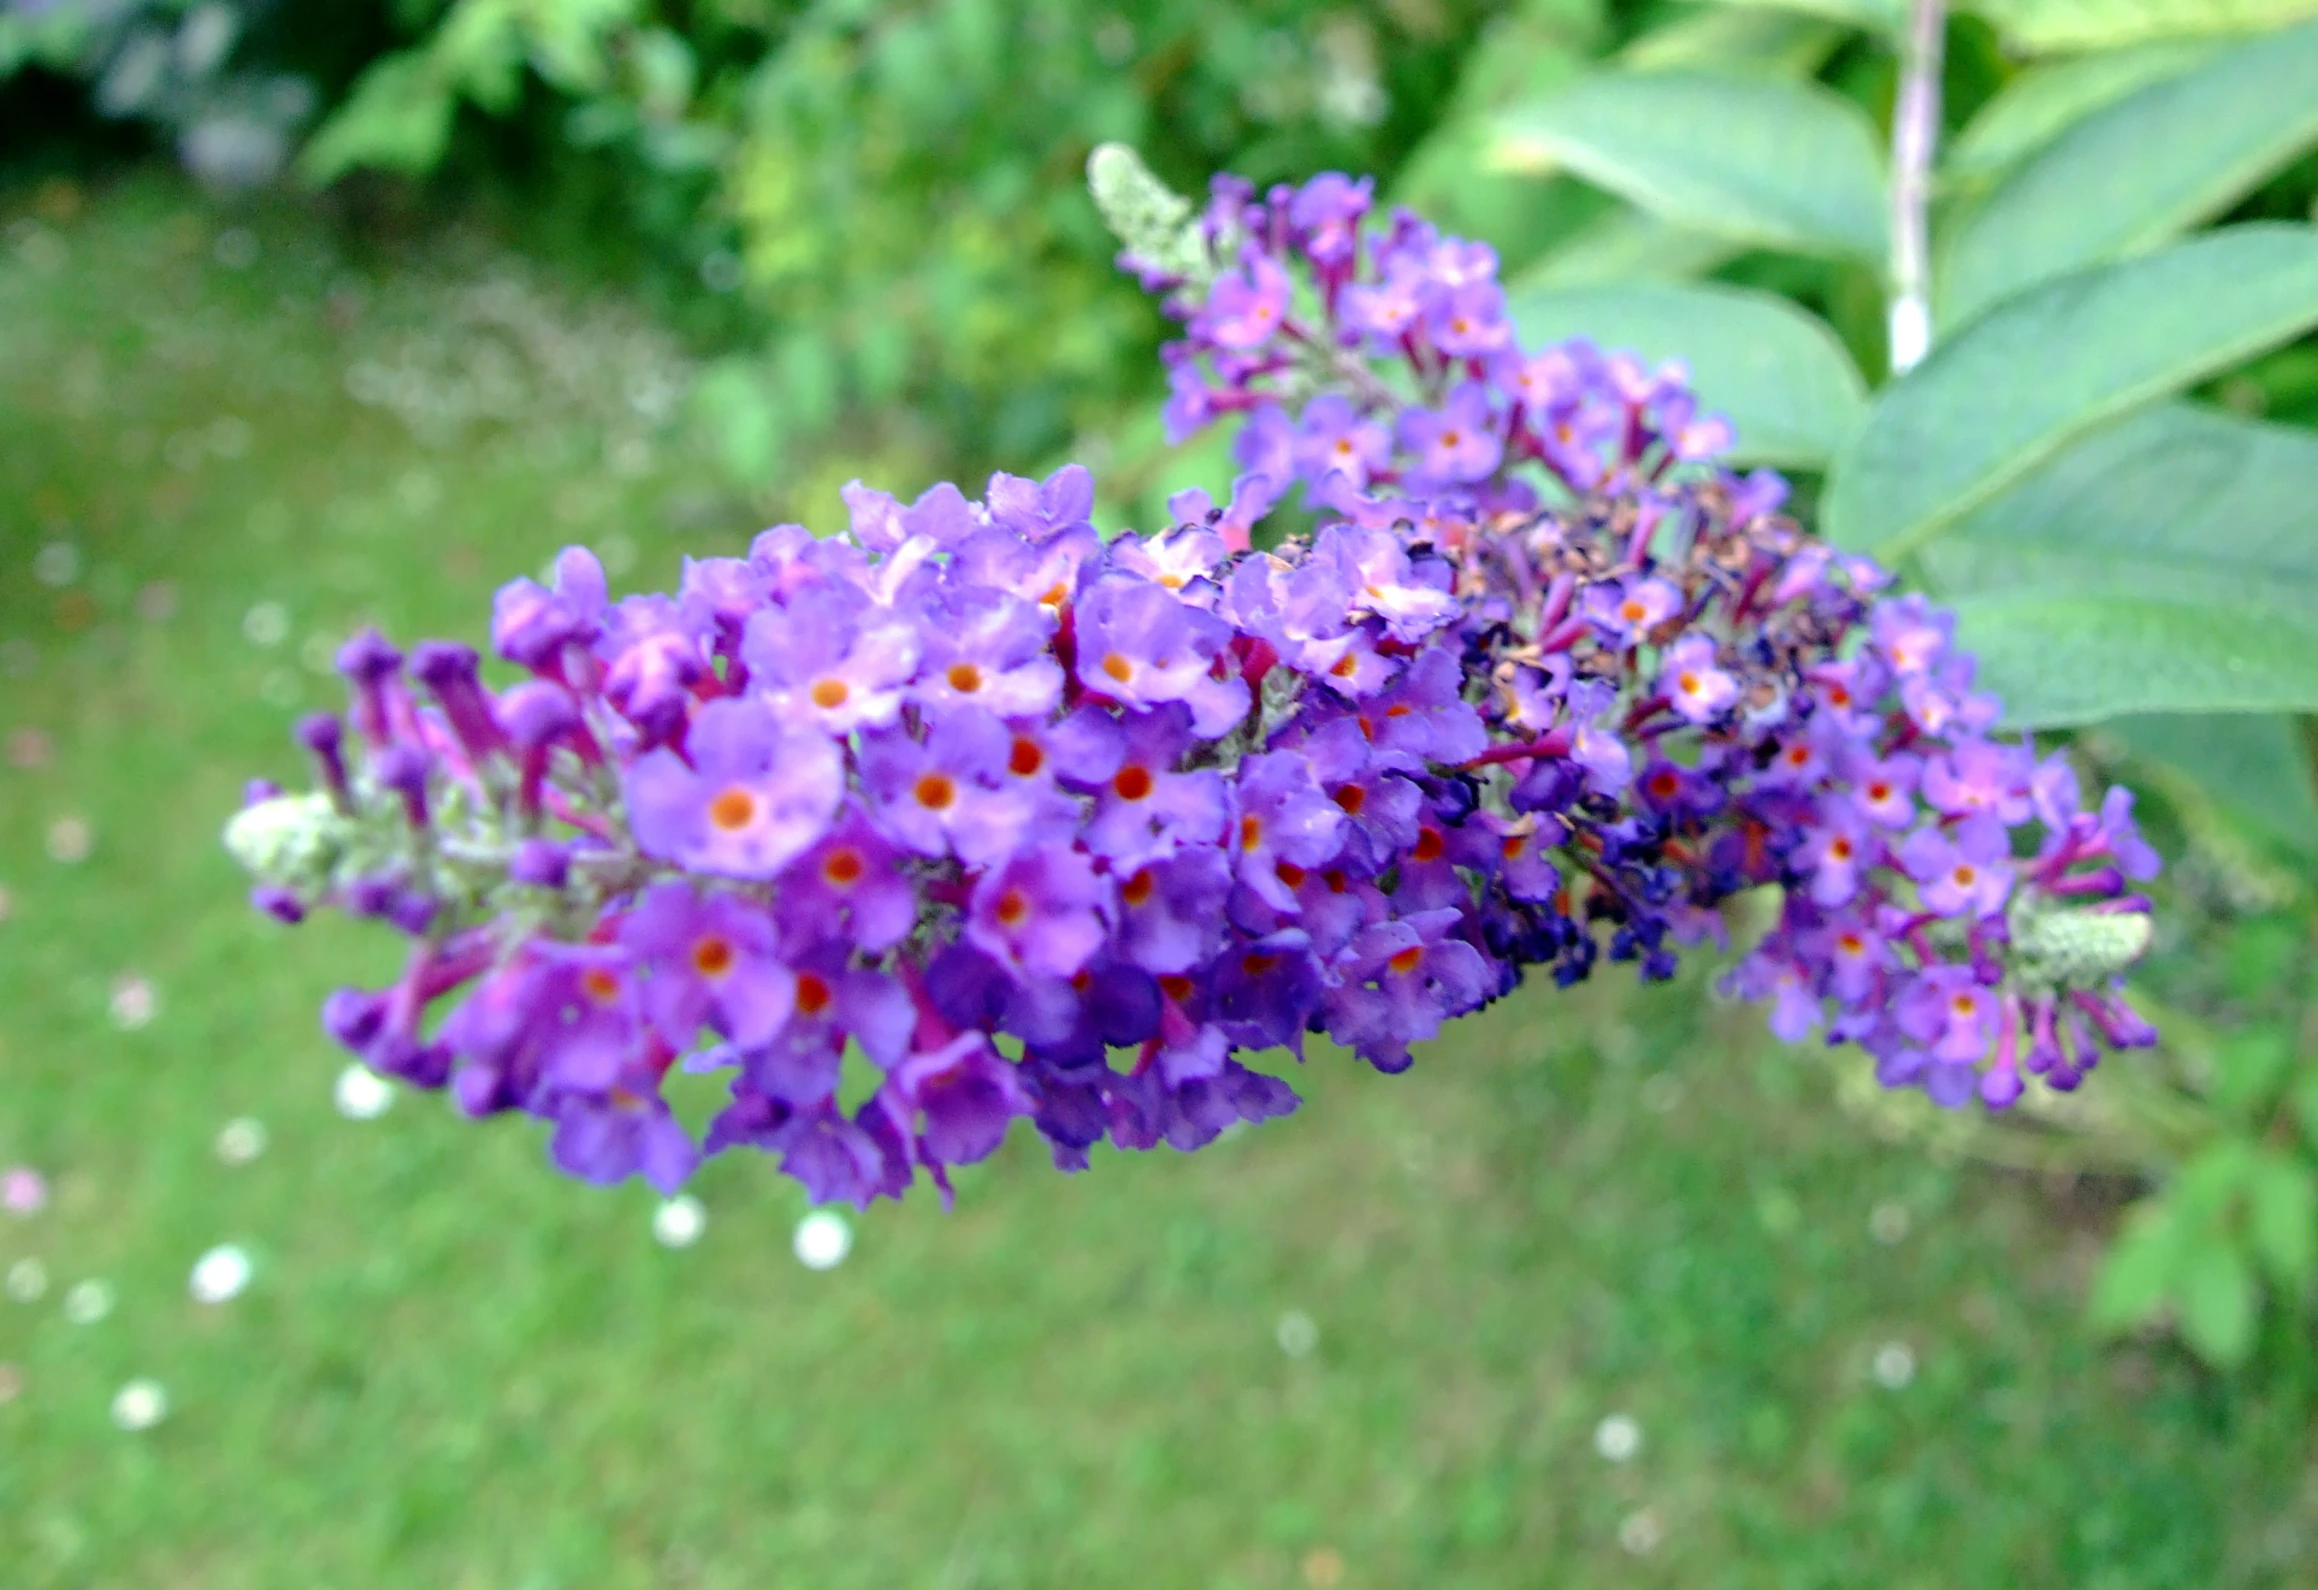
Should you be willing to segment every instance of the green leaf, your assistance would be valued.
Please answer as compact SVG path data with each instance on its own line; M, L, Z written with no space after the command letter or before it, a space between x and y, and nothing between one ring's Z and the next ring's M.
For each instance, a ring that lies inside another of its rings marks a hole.
M1649 285L1515 293L1507 309L1526 347L1585 336L1609 350L1631 350L1652 363L1678 358L1686 362L1703 408L1727 415L1737 432L1737 457L1790 466L1819 468L1848 438L1865 413L1865 383L1840 344L1825 324L1775 295L1719 285Z
M2218 808L2270 840L2307 853L2318 850L2318 790L2314 790L2308 756L2298 720L2278 713L2128 715L2103 723L2101 732L2145 768L2155 764L2196 781Z
M1823 512L1825 531L1841 545L1891 558L1922 544L2079 437L2124 413L2295 336L2318 321L2318 227L2256 222L2222 229L2140 258L2076 273L2032 288L1973 322L1883 392L1862 431L1835 463Z
M1497 118L1493 161L1537 171L1561 166L1667 219L1757 246L1859 256L1880 262L1886 248L1883 173L1875 129L1856 105L1812 84L1687 72L1603 73Z
M2296 1292L2309 1280L2318 1262L2318 1179L2308 1164L2276 1154L2265 1154L2248 1185L2248 1228L2254 1252L2279 1288Z
M1817 17L1874 33L1895 36L1904 30L1907 12L1905 0L1722 0L1725 4L1744 9L1769 8Z
M2291 711L2318 709L2318 634L2273 623L2247 626L2244 615L2225 605L2124 596L1987 593L1957 600L1959 642L1980 660L1980 682L2004 700L2006 727L2032 729L2092 723L2124 712ZM2125 665L2141 670L2140 675L2118 675Z
M2194 1233L2224 1224L2258 1168L2259 1158L2253 1146L2238 1137L2222 1136L2213 1139L2183 1166L2169 1191L2169 1201L2184 1231Z
M2093 1286L2088 1312L2095 1329L2112 1332L2134 1328L2156 1313L2172 1295L2182 1247L2177 1223L2167 1205L2152 1200L2135 1209L2132 1220L2107 1253Z
M1941 171L1944 179L1991 177L2040 150L2081 119L2154 82L2180 74L2208 56L2214 47L2210 41L2173 40L2153 43L2033 66L2019 73L1974 116L1943 157Z
M1934 588L1956 600L1963 641L1980 657L1981 681L2005 700L2007 722L2023 728L2085 723L2127 712L2255 712L2318 708L2318 540L2307 533L2308 505L2318 501L2318 435L2175 403L2142 410L2078 442L1958 521L1921 555Z
M2186 73L2149 84L2077 122L2040 154L2011 172L1956 232L1935 279L1940 322L1961 325L2001 298L2082 265L2145 251L2220 213L2318 137L2318 22L2235 45Z
M2281 26L2318 12L2318 0L1975 0L1970 8L1989 18L2016 48L2029 55L2106 49L2156 39L2241 32L2252 33Z
M356 167L365 166L408 172L424 172L439 163L447 147L455 107L452 92L437 76L424 56L412 53L385 56L361 75L344 103L305 145L298 162L301 176L314 186L325 186Z
M1635 38L1617 57L1622 66L1642 72L1693 68L1719 72L1746 72L1801 78L1815 73L1843 41L1843 28L1783 8L1732 6L1698 9Z
M2243 1363L2254 1346L2256 1311L2255 1278L2243 1255L2219 1231L2200 1234L2184 1243L2176 1273L2179 1292L2181 1334L2189 1346L2210 1363L2227 1369Z
M1622 204L1525 268L1510 284L1513 290L1564 288L1692 279L1713 270L1741 252L1738 246L1721 236L1678 225Z

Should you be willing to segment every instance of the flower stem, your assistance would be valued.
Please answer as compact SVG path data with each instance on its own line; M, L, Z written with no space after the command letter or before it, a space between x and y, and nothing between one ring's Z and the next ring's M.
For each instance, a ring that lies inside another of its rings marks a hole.
M1896 377L1915 365L1928 350L1931 339L1928 215L1930 174L1939 132L1946 0L1912 0L1892 133L1891 230L1891 299L1888 323L1889 369Z

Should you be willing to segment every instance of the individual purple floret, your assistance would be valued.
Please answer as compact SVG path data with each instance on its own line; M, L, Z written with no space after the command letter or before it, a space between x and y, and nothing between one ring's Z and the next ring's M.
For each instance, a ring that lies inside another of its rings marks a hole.
M987 1157L1026 1118L1068 1170L1100 1145L1189 1148L1296 1107L1289 1084L1243 1061L1322 1033L1380 1070L1401 1071L1442 1027L1542 971L1566 985L1608 959L1663 980L1687 947L1726 942L1725 904L1776 887L1778 920L1728 974L1783 1038L1857 1043L1886 1084L2003 1110L2033 1087L2075 1088L2101 1053L2154 1040L2115 985L2148 940L2147 901L2130 890L2158 867L2120 790L2087 811L2067 762L1989 733L1997 715L1943 613L1781 517L1785 483L1712 465L1729 436L1679 375L1583 344L1520 349L1486 247L1443 237L1406 211L1375 222L1368 183L1332 176L1262 195L1224 180L1204 215L1127 257L1186 330L1166 351L1173 430L1233 420L1243 472L1225 505L1186 491L1159 533L1100 537L1084 469L900 499L855 484L845 534L775 527L738 556L687 560L677 593L616 601L584 548L499 593L491 637L514 682L496 689L461 645L348 644L351 714L303 723L316 794L259 792L228 833L264 911L289 922L325 904L394 924L412 944L399 981L329 997L325 1028L369 1064L486 1114L519 1110L551 1124L555 1163L584 1178L677 1184L703 1154L759 1148L818 1199L867 1203ZM671 1071L719 1075L729 1098L697 1145L664 1100Z

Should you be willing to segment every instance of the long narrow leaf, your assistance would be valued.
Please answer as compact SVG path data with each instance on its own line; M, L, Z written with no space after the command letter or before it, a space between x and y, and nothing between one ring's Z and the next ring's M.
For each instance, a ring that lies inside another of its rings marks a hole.
M1960 325L2001 297L2083 265L2147 250L2219 213L2318 138L2318 20L2281 33L2238 43L2185 73L2145 85L2068 128L2042 153L2015 169L1967 219L1942 264L1938 305L1942 321Z
M1975 115L1946 153L1941 170L1948 179L1992 177L2041 150L2079 120L2153 82L2181 74L2208 56L2215 46L2207 40L2167 40L2032 66L2017 75Z
M2285 25L2318 12L2318 0L1973 0L1968 8L1987 16L2015 48L2030 55L2107 49L2157 39L2232 33L2254 33Z
M2070 443L2119 416L2318 326L2318 227L2258 222L2216 231L2149 255L2056 279L2006 301L1937 347L1926 361L1884 390L1860 433L1833 465L1823 514L1826 532L1843 545L1892 557L1922 544Z
M1855 105L1811 84L1687 72L1604 73L1499 117L1493 161L1537 170L1563 167L1669 220L1749 244L1881 260L1886 232L1882 167L1874 128Z
M2244 421L2180 403L2145 410L2081 442L1969 515L1923 554L1934 588L1955 599L1990 686L2004 696L2009 720L2024 727L2086 722L2129 711L2230 712L2318 709L2318 434Z

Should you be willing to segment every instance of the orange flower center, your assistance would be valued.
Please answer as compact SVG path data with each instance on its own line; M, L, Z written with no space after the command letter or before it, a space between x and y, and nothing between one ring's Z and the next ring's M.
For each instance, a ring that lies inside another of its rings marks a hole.
M694 968L703 976L718 977L730 970L736 958L731 943L720 935L709 934L696 941L692 950L691 958Z
M617 977L609 971L601 968L591 968L582 975L581 982L584 989L590 996L600 1002L609 1003L619 995L620 987Z
M1396 973L1405 975L1416 970L1423 958L1423 951L1421 947L1410 947L1393 955L1388 962L1390 969Z
M1333 791L1332 799L1348 814L1356 816L1365 808L1366 788L1355 784L1346 784Z
M1043 765L1044 757L1043 751L1036 741L1026 737L1016 737L1012 743L1008 765L1011 772L1019 776L1028 777L1037 773Z
M1261 845L1263 838L1263 824L1259 818L1252 816L1246 816L1241 821L1239 832L1240 840L1243 850L1252 851Z
M1264 975L1279 963L1279 956L1270 953L1250 950L1242 959L1241 968L1245 974L1252 977Z
M1115 681L1122 683L1128 682L1133 676L1133 663L1123 655L1114 651L1105 655L1100 665L1102 672Z
M1141 870L1121 886L1121 898L1128 906L1139 906L1149 898L1155 889L1155 876L1150 869Z
M1026 895L1019 889L1009 889L1001 897L996 906L995 915L1001 924L1010 928L1018 926L1030 915L1030 903Z
M752 791L738 786L730 786L717 793L708 804L707 813L710 823L718 830L730 833L744 830L754 823L758 810L758 799Z
M1300 887L1308 875L1304 869L1288 861L1282 860L1276 863L1275 872L1280 881L1291 888Z
M845 704L850 694L849 686L842 678L824 677L814 682L810 690L810 698L815 705L824 710L833 710Z
M1853 846L1847 837L1837 836L1830 841L1828 851L1831 858L1837 861L1849 861L1853 854Z
M1349 651L1330 668L1331 675L1338 678L1351 678L1358 670L1358 653Z
M1177 974L1161 975L1157 980L1162 991L1170 1000L1180 1001L1186 999L1193 991L1194 986L1190 978Z
M935 811L946 810L955 803L956 789L953 779L943 773L927 773L918 779L913 788L914 797L925 808Z
M823 877L828 884L839 889L846 889L859 882L866 872L866 863L859 851L850 846L842 846L828 853L822 865Z
M1428 862L1440 858L1444 852L1444 842L1439 830L1428 827L1422 829L1418 839L1411 852L1413 860Z
M1686 671L1678 676L1677 688L1685 696L1697 694L1703 685L1697 673Z
M1869 784L1867 791L1869 799L1874 802L1881 803L1889 797L1893 788L1887 783L1879 781Z
M833 992L826 980L814 973L806 972L798 976L795 994L795 1008L799 1013L809 1017L816 1016L829 1007L833 998Z
M1154 780L1150 772L1142 766L1131 765L1121 769L1113 781L1113 788L1120 797L1129 801L1138 801L1148 797L1154 786Z
M971 663L959 662L951 665L946 672L946 680L953 690L966 694L979 692L984 682L980 669Z
M1970 888L1975 884L1978 876L1976 868L1967 862L1956 866L1952 872L1952 880L1959 888Z

